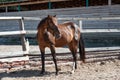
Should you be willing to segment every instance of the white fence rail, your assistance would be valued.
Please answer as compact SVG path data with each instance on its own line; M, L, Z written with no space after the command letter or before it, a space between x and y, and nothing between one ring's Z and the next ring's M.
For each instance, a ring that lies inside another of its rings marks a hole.
M0 32L0 36L13 35L21 35L21 38L23 51L26 51L26 47L25 44L26 46L25 41L25 37L26 31L24 29L24 25L23 18L21 17L0 17L0 20L18 20L19 22L19 29L21 30L17 31L12 31Z
M21 35L19 34L23 35L26 34L26 31L22 30L23 31L10 31L0 32L0 36L4 36L13 35Z
M74 18L70 17L67 17L63 18L58 18L58 20L79 20L77 21L82 20L120 20L120 17L104 17L92 18ZM41 20L41 18L39 17L24 17L24 20Z
M24 25L23 18L21 17L0 17L0 20L11 20L9 21L14 20L18 20L19 22L19 29L21 30L15 31L10 31L0 32L0 36L6 36L13 35L11 36L18 35L22 35L20 36L21 38L22 47L23 51L11 52L0 52L0 62L5 62L18 61L23 61L28 60L30 59L26 56L23 55L28 54L28 50L26 49L28 49L26 45L29 45L27 44L26 43L25 37L26 31L24 29ZM14 58L17 57L16 59Z

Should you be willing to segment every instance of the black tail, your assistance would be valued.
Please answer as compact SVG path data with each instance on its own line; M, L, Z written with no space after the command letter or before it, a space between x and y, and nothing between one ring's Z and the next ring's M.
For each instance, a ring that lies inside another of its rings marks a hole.
M85 62L85 53L84 42L82 38L82 34L80 37L79 44L79 48L80 60L83 60L81 61Z

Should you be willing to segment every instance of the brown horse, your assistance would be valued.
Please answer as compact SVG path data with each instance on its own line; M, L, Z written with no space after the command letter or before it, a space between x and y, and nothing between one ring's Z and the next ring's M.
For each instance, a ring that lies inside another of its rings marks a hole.
M80 31L79 27L75 24L71 22L67 22L62 24L58 24L57 21L57 20L56 16L52 16L48 15L46 18L42 19L38 26L37 38L39 46L41 53L42 69L41 73L42 75L45 71L45 55L44 57L45 52L45 48L48 47L50 48L53 59L55 66L56 72L56 76L58 73L58 69L57 65L56 56L55 47L62 47L67 45L72 53L74 63L73 67L73 71L75 69L77 69L77 56L76 56L78 45L79 43L79 50L80 58L84 63L85 61L85 54L83 41L82 36L80 33Z

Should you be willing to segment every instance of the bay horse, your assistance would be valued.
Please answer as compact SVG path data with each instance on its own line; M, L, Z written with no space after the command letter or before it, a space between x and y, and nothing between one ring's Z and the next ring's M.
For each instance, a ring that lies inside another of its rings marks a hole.
M81 33L80 34L80 29L75 23L71 22L67 22L62 24L58 24L58 22L56 16L54 16L48 15L48 16L41 20L39 24L38 23L37 32L37 39L39 47L41 54L41 59L42 67L41 74L44 74L45 72L45 48L48 47L50 48L53 59L55 65L56 73L57 76L58 72L58 68L57 64L56 57L55 47L59 47L68 46L68 48L69 48L71 52L73 57L73 61L74 65L73 66L73 70L76 69L77 69L77 54L76 56L77 52L78 45L79 43L79 48L80 60L81 58L82 62L85 62L85 54L84 45Z

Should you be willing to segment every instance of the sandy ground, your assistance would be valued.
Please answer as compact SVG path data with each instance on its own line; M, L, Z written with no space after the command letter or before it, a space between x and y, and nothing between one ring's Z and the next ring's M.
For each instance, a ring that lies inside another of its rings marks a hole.
M108 52L108 51L106 52L87 52L87 56L86 63L84 64L79 61L78 62L78 68L73 75L72 73L71 75L71 66L72 68L71 64L69 65L59 65L60 70L59 75L57 75L56 77L55 72L54 66L50 66L48 67L47 65L46 70L46 74L44 75L40 75L41 66L40 68L40 66L24 68L23 69L19 69L15 71L8 73L4 72L0 72L0 80L120 80L120 55L119 51L112 52ZM4 50L9 51L12 50L11 51L14 49L11 50L9 46L2 45L1 47L0 45L0 51L6 51ZM33 46L31 46L31 53L32 51L34 52L40 48ZM16 49L14 50L21 50L20 46L13 46L11 47ZM64 51L60 49L58 49L61 51Z

